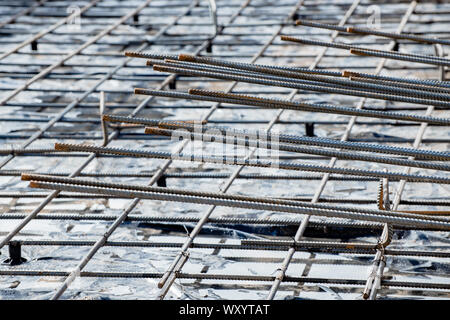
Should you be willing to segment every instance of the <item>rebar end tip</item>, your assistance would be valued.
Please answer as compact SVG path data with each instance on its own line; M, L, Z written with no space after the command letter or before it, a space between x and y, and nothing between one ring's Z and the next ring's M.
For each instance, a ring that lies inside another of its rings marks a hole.
M352 74L352 72L345 70L342 72L342 76L345 77L350 77Z
M69 149L66 144L60 143L55 143L55 150L60 151L69 151Z
M353 33L354 32L354 28L352 27L347 27L346 31L350 33Z
M295 23L295 25L302 25L302 20L296 20Z
M30 175L26 173L22 173L21 176L21 180L24 181L29 181L31 180L31 176Z
M180 61L196 62L195 61L195 57L191 55L187 54L179 54L178 59Z
M145 127L145 134L152 134L156 131L154 130L155 128L153 127Z
M39 188L39 183L35 181L30 181L29 186L31 188Z
M350 49L350 54L361 55L366 55L364 52L357 49Z
M171 131L155 127L146 127L145 132L147 134L152 134L162 136L171 136Z
M147 60L146 63L147 66L153 66L154 64L151 60Z
M124 55L130 57L134 57L135 55L135 53L130 51L125 51Z

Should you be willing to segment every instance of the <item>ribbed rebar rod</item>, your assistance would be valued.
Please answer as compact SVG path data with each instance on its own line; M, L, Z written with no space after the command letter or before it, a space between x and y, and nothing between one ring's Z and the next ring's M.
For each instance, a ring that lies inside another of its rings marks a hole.
M124 61L113 69L108 72L108 73L95 83L94 83L90 89L84 92L82 96L76 99L69 104L53 118L21 144L21 148L25 148L37 139L47 130L64 117L68 113L91 94L102 84L111 77L131 60L131 58ZM39 77L35 75L33 82L43 77L66 60L80 52L85 48L94 43L99 39L106 35L123 23L130 14L127 14L118 22L99 33L98 35L88 41L76 50L61 60L59 64L55 63L53 68L48 68L41 72ZM9 162L14 158L14 155L10 155L0 162L0 168L4 167ZM25 87L16 89L17 92L14 96L24 89L28 87L25 83ZM141 6L132 12L136 13L142 10L144 6ZM139 47L144 50L147 45L147 43ZM13 97L11 95L9 99ZM2 105L1 101L0 105Z
M153 126L158 126L159 124L172 125L186 125L186 126L195 124L199 125L203 125L207 123L207 121L198 120L185 121L187 120L158 120L147 118L137 117L125 116L110 114L104 114L102 118L104 121L111 122L117 122L124 123L137 124Z
M270 219L231 217L212 217L207 221L212 224L238 224L261 225L298 225L301 221L300 219L286 218L270 218ZM94 220L109 221L117 219L117 215L100 214L74 214L53 213L49 214L40 214L34 219L49 220ZM191 223L198 222L200 218L192 216L191 217L181 216L172 216L128 215L126 221L165 223ZM343 228L350 227L355 228L380 229L384 226L382 224L361 222L329 221L325 221L321 222L311 222L311 227L336 227ZM0 213L0 219L22 219L27 215L15 213Z
M115 23L107 28L101 31L100 33L93 37L77 48L64 56L37 74L1 99L0 102L0 106L2 106L21 92L26 89L32 84L38 80L41 79L50 73L55 69L63 65L67 61L85 49L89 46L108 34L129 19L144 9L152 0L147 0L137 8L133 10L124 16ZM96 4L99 0L94 0L91 4ZM71 17L76 14L76 12L70 16Z
M336 242L336 246L314 241L300 241L296 243L289 241L282 242L246 240L239 244L211 243L193 242L190 248L195 249L218 249L241 250L258 250L277 251L286 250L286 248L293 247L298 251L311 251L312 248L320 252L322 248L327 252L347 254L368 254L375 253L374 245L362 243L354 248L351 244ZM103 246L121 247L171 248L180 248L182 243L173 242L139 241L107 241ZM95 244L95 241L87 240L17 240L21 245L30 246L91 246ZM445 251L402 250L396 249L386 249L384 254L392 256L413 257L425 257L450 258L450 253ZM214 218L211 218L211 223ZM298 224L298 222L292 224Z
M275 180L305 180L309 179L314 180L322 178L318 175L309 175L263 174L241 174L236 177L240 179ZM84 177L116 177L151 178L155 171L111 171L109 172L89 172L81 173L77 176ZM201 172L195 173L185 172L183 173L168 173L164 174L164 178L185 179L222 179L230 176L226 173L215 173ZM21 176L22 173L30 173L42 175L47 175L66 176L70 175L70 172L54 172L27 170L0 170L0 176ZM374 178L342 177L331 177L338 181L378 181L378 179ZM4 196L5 193L0 192L0 196ZM446 202L438 202L442 204ZM429 203L436 203L432 201Z
M54 30L63 25L78 15L82 14L102 0L93 0L86 5L75 12L60 20L56 23L34 35L13 48L1 54L0 55L0 60L1 60L12 54L16 52L22 48L28 45L53 31ZM0 103L1 106L4 103Z
M375 258L374 264L371 275L372 279L368 278L368 283L366 286L363 297L366 299L375 300L377 296L378 290L380 287L385 266L386 266L386 260L384 250L378 249ZM397 192L394 199L393 206L394 210L397 210L400 203L400 200L406 184L406 180L401 180L398 186ZM424 136L427 125L423 123L417 133L413 146L414 148L418 148ZM434 108L432 105L427 108L427 114L429 115L433 112ZM441 81L445 81L445 74L441 67ZM441 56L443 55L443 51L436 47L436 53ZM405 173L409 173L411 168L405 168ZM383 233L386 233L386 228L384 228ZM414 159L414 157L409 157L409 159ZM376 264L378 264L377 268L375 270ZM372 281L372 285L368 284Z
M394 52L381 52L369 50L358 49L352 48L354 49L350 49L350 53L356 55L363 56L378 57L390 59L403 61L420 63L433 65L438 66L450 66L450 60L446 58L446 61L438 60L431 59L423 57L408 56L403 54L401 54Z
M63 143L56 143L55 148L60 151L66 152L77 151L92 152L102 154L111 154L138 157L192 161L208 163L215 163L231 165L242 165L254 167L275 167L287 170L294 170L343 174L363 176L395 178L396 179L405 179L412 182L439 183L446 184L450 184L450 177L440 176L427 176L421 175L403 174L396 172L391 172L385 173L381 171L347 168L331 168L327 166L302 164L278 161L263 161L234 157L205 156L201 154L188 154L143 150L119 148L93 146Z
M218 66L216 65L195 63L167 59L163 61L159 60L147 60L147 66L159 66L179 68L201 72L223 73L232 76L249 76L272 81L288 81L299 84L310 85L319 85L332 88L335 87L345 89L351 86L355 88L356 84L346 79L336 79L326 76L320 76L301 73L294 73L295 77L287 77L279 75L275 75L275 73L284 73L288 71L280 71L267 68L268 72L264 73L253 71L249 71L245 69ZM343 82L343 84L335 84L335 82ZM368 86L367 82L362 85ZM340 73L338 77L343 77ZM413 93L416 95L419 93L415 92ZM330 80L323 80L328 78Z
M328 113L332 113L348 115L354 115L366 117L421 122L433 123L443 125L449 125L450 119L428 117L412 114L404 114L395 112L391 112L372 110L359 110L355 108L323 104L316 104L304 102L259 97L240 94L236 94L223 92L198 89L190 89L188 93L173 91L166 91L138 88L134 89L136 94L145 95L167 97L182 99L206 101L254 106L270 109L284 109L302 111Z
M367 213L386 216L386 212L382 210L377 210L355 207L333 206L325 204L302 202L298 200L275 198L248 196L215 192L205 192L171 188L163 187L155 187L149 186L102 182L84 179L78 179L54 176L49 176L30 174L22 174L22 180L27 181L60 183L103 188L108 189L117 189L135 191L135 190L149 192L175 194L199 197L216 198L224 200L245 201L274 204L280 204L314 208L354 212ZM395 216L399 217L439 221L450 222L447 218L427 217L409 213L394 212Z
M10 17L6 20L0 23L0 28L2 28L9 24L16 22L18 18L23 16L27 15L36 9L36 8L41 6L47 2L47 0L39 0L41 1L37 1L31 6L29 6L23 10L19 12L13 16Z
M225 136L221 134L212 134L198 133L194 132L187 132L177 135L180 138L187 139L194 141L211 142L225 144L230 144L245 147L255 147L263 149L283 151L297 153L318 155L330 157L335 157L340 159L380 163L403 166L422 168L443 171L450 171L450 165L413 160L374 156L365 154L361 154L353 152L347 152L336 150L329 150L314 148L308 148L278 143L274 143L269 140L260 140L249 137L240 138L232 135L228 132ZM165 136L173 136L177 131L147 127L144 133Z
M364 298L372 300L376 300L377 293L381 283L384 270L386 264L386 260L384 250L377 250L374 262L374 267L371 274L373 284L368 286L368 290L363 293L365 293ZM402 179L399 184L397 190L392 206L393 210L397 210L400 203L401 196L404 190L407 181ZM416 137L413 146L414 148L418 148L425 133L427 126L426 124L422 124L416 135ZM433 110L433 106L429 106L427 110L427 114L431 114ZM405 168L404 172L409 173L411 168ZM414 157L410 157L409 159L414 159Z
M278 141L293 144L315 145L316 146L353 150L382 153L395 155L412 156L418 157L424 159L431 159L445 161L450 161L450 152L427 150L423 149L405 148L392 146L353 142L343 141L326 138L291 135L281 133L277 133L276 137ZM178 122L173 122L159 121L157 127L172 129L184 129L189 131L193 131L197 130L202 133L209 132L219 132L223 135L229 134L233 136L247 138L260 138L262 134L269 140L273 138L272 133L265 131L259 131L232 129L226 127L214 126L196 126ZM149 123L145 118L134 118L137 123L155 125L154 122ZM134 121L129 118L115 116L116 120Z
M278 272L268 295L268 299L274 299L274 298L283 279L295 252L295 248L290 248ZM415 9L417 5L417 1L412 1L404 15L397 29L397 33L401 33ZM311 201L312 203L318 202L329 179L330 175L331 174L327 173L323 176L322 180ZM302 237L310 220L310 216L306 216L300 225L294 238L294 240L300 240ZM353 127L356 122L356 116L352 116L348 123L347 127L340 140L345 142L348 138ZM383 59L378 65L375 71L375 74L379 74L383 68L387 60ZM366 101L366 98L362 98L355 109L362 109ZM332 158L329 163L329 167L334 167L337 161L337 158ZM393 49L396 43L393 40L389 45L389 49ZM335 31L333 36L337 37L339 31ZM341 25L345 25L345 22L340 24Z
M317 85L330 88L338 88L344 90L357 90L363 92L396 95L406 97L412 97L424 99L429 99L441 101L448 101L450 97L449 93L450 89L438 87L439 88L420 85L398 86L393 85L389 82L377 82L359 81L355 78L345 79L327 76L284 71L273 70L269 68L261 68L253 70L249 67L229 67L217 66L217 63L213 64L204 64L189 62L183 62L165 59L165 61L157 60L147 60L147 66L155 66L153 65L168 67L180 68L202 72L222 73L230 75L255 77L261 79L272 81L290 82L303 85ZM338 77L342 77L341 72Z
M50 128L64 117L68 113L76 107L79 103L85 99L91 94L103 83L107 80L129 61L124 61L119 65L109 72L97 82L87 91L79 98L73 101L69 104L53 118L42 127L25 141L20 145L19 150L22 149L26 150L25 148L40 137L41 137L44 132ZM0 162L0 168L4 167L8 163L14 158L15 154L11 154Z
M225 67L233 69L239 69L254 72L260 73L260 72L274 75L278 75L287 77L291 76L294 77L299 76L299 73L323 75L326 76L342 77L342 73L337 71L333 71L320 69L312 69L304 67L288 67L269 65L253 64L235 61L231 61L227 60L201 56L195 56L188 54L182 53L178 55L177 59L172 59L174 60L198 63L208 65L218 66Z
M196 196L187 196L179 194L161 193L149 192L134 190L126 190L96 187L84 186L60 183L30 181L30 187L54 190L100 194L115 195L133 199L136 198L153 200L170 201L209 205L261 210L267 210L281 212L312 215L353 219L367 221L390 223L403 226L407 226L433 228L437 230L450 230L450 222L433 220L427 220L387 215L383 216L345 211L332 210L312 208L305 208L295 205L288 205L261 203L246 201L224 200L217 198L211 198Z
M347 74L346 72L346 76L348 76L349 80L354 81L371 83L376 84L380 84L392 86L393 85L398 87L407 88L411 88L412 84L411 83L407 83L395 81L391 81L379 79L370 78L366 77L360 77L352 75ZM429 85L417 84L413 86L418 89L433 92L441 92L450 93L450 88L438 87L434 85Z
M394 51L388 51L365 48L360 47L343 43L327 42L296 37L286 36L281 36L281 40L305 44L330 47L339 49L350 50L351 53L356 54L380 57L391 59L398 60L421 63L434 65L441 66L450 66L450 59L438 58L432 56L412 54L399 53Z
M65 291L79 273L95 254L102 245L123 221L139 202L140 198L134 198L127 206L120 215L110 227L107 232L97 243L94 247L92 247L88 254L72 272L70 276L65 281L61 287L59 287L52 299L58 299ZM149 183L150 186L155 183L162 176L166 169L170 166L172 159L170 159L153 175ZM137 106L131 114L131 116L134 116L140 112L154 97L149 97ZM240 7L238 11L230 17L228 24L232 23L247 6L251 0L246 0ZM167 77L159 87L159 89L162 89L175 79L174 75ZM196 50L195 54L199 53L207 47L209 43L209 40L202 43ZM203 120L207 120L212 113L216 110L217 106L213 106L207 115ZM219 27L219 32L222 32L224 26ZM185 145L181 145L178 150L181 150ZM177 18L174 23L179 19Z
M446 45L450 45L450 41L449 40L434 38L423 37L410 34L401 34L370 29L351 26L340 26L315 22L311 21L301 20L296 20L296 26L301 26L299 25L317 28L332 30L336 30L341 32L345 32L366 35L373 35L393 39L405 40L409 40L422 43L433 44L437 43Z
M240 94L227 93L223 92L198 89L190 89L188 94L209 97L215 97L227 99L234 99L238 103L246 104L246 101L251 101L255 105L271 108L282 107L287 109L296 110L302 110L302 106L307 111L314 111L343 114L357 116L365 116L377 118L386 118L399 120L425 122L427 123L435 121L439 121L441 125L447 125L450 123L450 119L446 119L442 118L438 119L430 117L416 115L404 114L393 112L370 110L357 110L354 108L335 106L322 104L316 104L300 102L294 102L286 100L259 97ZM143 89L134 89L141 93Z
M314 72L318 74L308 74L283 70L278 70L264 66L254 66L250 64L242 63L231 61L215 59L207 57L200 57L184 54L180 54L178 60L199 64L203 64L228 68L228 70L236 70L252 72L256 74L260 73L277 76L280 81L293 81L297 79L312 81L322 85L329 84L350 88L357 88L380 92L385 92L391 94L407 96L414 96L420 98L426 98L440 100L449 100L450 96L444 92L436 92L437 88L432 91L428 90L422 86L411 86L404 88L400 88L397 86L393 86L388 83L369 83L355 80L351 81L344 79L340 79L335 77L342 77L342 73L338 72L334 77L324 76L319 72ZM178 67L192 68L196 64L179 64ZM177 61L168 60L168 66L172 65L177 68ZM165 65L154 61L149 65ZM203 71L214 71L214 69L206 69Z
M256 77L249 75L244 76L215 72L200 71L183 68L172 67L159 65L154 65L152 70L182 75L205 77L216 79L236 81L261 85L281 87L311 91L321 92L354 96L377 99L402 102L425 105L434 105L448 108L450 106L450 102L428 99L401 96L390 94L378 93L371 91L362 91L317 85L301 84L296 82L265 79L261 77Z
M0 198L44 198L48 196L48 193L42 192L29 192L12 191L10 192L0 192ZM334 203L369 204L374 204L376 200L368 198L336 198L324 197L319 200L328 203ZM416 206L450 206L450 202L443 200L430 200L426 199L416 200L411 199L407 200L401 200L401 204ZM314 176L311 178L307 178L307 176L288 175L284 176L278 176L262 175L260 179L300 179L319 180L322 178L318 176ZM61 193L57 196L62 199L80 199L89 198L89 196L85 194L75 193ZM295 197L290 200L303 201L311 201L312 197ZM250 175L250 177L244 175L240 177L242 178L258 179L259 176L255 175ZM218 179L223 179L230 176L228 174L214 176ZM374 178L368 179L360 179L356 181L377 181L380 179ZM92 195L91 198L106 198L100 195ZM198 175L187 175L189 179L199 177ZM173 176L164 174L163 177L170 178ZM355 181L352 179L341 179L344 181ZM36 173L39 174L44 174L51 175L54 173ZM94 175L84 175L80 174L80 176L96 176ZM206 176L200 175L200 178L204 178ZM178 178L178 176L174 176L174 178ZM333 180L332 176L329 180Z
M435 88L438 92L441 88L447 90L450 88L450 84L448 82L431 79L404 78L395 77L391 76L375 74L365 73L345 70L342 72L342 76L347 77L365 78L370 79L381 81L387 81L397 83L401 83L418 85L427 86L431 88Z

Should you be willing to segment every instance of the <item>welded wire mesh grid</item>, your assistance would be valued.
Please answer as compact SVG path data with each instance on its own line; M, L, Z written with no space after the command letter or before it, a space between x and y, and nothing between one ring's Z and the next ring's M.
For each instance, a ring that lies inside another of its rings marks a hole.
M280 35L328 41L339 41L376 49L392 49L390 40L372 36L336 34L329 30L293 25L297 18L323 23L362 26L379 10L383 29L446 39L450 22L450 3L432 3L364 1L217 1L218 33L214 34L207 1L74 1L2 2L0 71L1 81L0 241L3 264L0 269L1 298L224 298L247 299L300 297L305 298L360 298L367 284L373 260L381 250L321 245L317 240L376 243L382 232L383 224L276 212L153 200L124 199L120 197L31 189L19 176L24 172L68 176L131 184L152 184L198 191L224 191L234 194L287 198L376 209L379 178L248 167L236 172L236 166L75 152L54 152L54 142L102 144L103 138L99 110L100 91L105 91L105 109L108 114L169 120L208 120L208 124L250 129L270 129L287 134L303 135L307 127L309 134L348 141L407 147L415 142L420 149L447 151L449 130L441 125L290 110L271 110L248 106L134 95L133 88L230 90L236 93L348 106L362 105L362 109L399 112L448 118L447 108L350 96L273 87L156 72L142 60L124 57L124 51L154 51L168 54L185 53L230 60L280 66L312 67L334 71L346 70L373 73L379 68L382 75L438 80L442 71L439 66L368 57L356 57L343 50L280 41ZM449 298L448 257L448 231L414 231L397 228L394 238L383 254L386 258L381 287L375 294L379 298ZM448 211L448 184L390 181L391 197L400 210ZM110 127L108 146L168 152L179 146L181 142L143 133L143 126ZM279 158L297 163L318 164L372 170L402 171L402 167L380 163L345 160L328 157L281 152ZM435 47L429 44L398 40L398 52L435 55ZM446 172L413 167L409 173L446 176ZM293 245L292 240L298 234L302 242ZM406 248L417 250L415 255L405 253ZM20 244L23 261L16 257ZM204 148L218 148L212 142Z

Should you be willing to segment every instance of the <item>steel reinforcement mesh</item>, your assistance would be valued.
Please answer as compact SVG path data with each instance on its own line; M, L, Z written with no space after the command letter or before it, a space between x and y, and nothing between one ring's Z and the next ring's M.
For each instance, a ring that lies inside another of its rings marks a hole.
M214 1L155 0L33 1L1 1L0 7L0 299L397 299L450 298L449 257L450 204L448 92L446 47L450 42L450 4L444 1L282 0L234 0ZM194 138L199 121L207 128L244 134L240 145L239 138L222 143L173 139L173 129L181 127ZM262 147L248 136L249 129L277 135L278 166L268 166L266 157L252 157ZM188 162L171 156L178 152L208 155ZM234 156L223 164L212 156L222 157L226 151ZM367 28L383 33L363 32Z

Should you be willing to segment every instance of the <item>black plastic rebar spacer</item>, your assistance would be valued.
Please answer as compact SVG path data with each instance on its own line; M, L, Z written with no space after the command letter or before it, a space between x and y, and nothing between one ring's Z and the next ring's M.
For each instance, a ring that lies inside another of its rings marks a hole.
M309 137L311 137L315 136L314 131L314 122L306 122L305 125L305 135Z
M176 89L176 79L177 81L176 77L171 81L170 81L168 85L169 87L169 89L174 90Z
M299 19L299 14L296 12L295 12L292 17L293 20L295 21Z
M7 259L3 262L12 266L19 265L27 261L25 258L21 257L21 243L18 241L10 241L8 246L9 248L9 254L10 258Z
M205 49L207 53L212 53L212 42L210 41L208 41L208 43Z
M36 51L38 50L38 44L36 40L34 41L32 41L31 44L31 50Z
M163 175L157 180L157 186L160 187L167 187L166 177L167 176Z
M135 14L134 16L133 14L133 22L136 23L139 21L139 14Z

